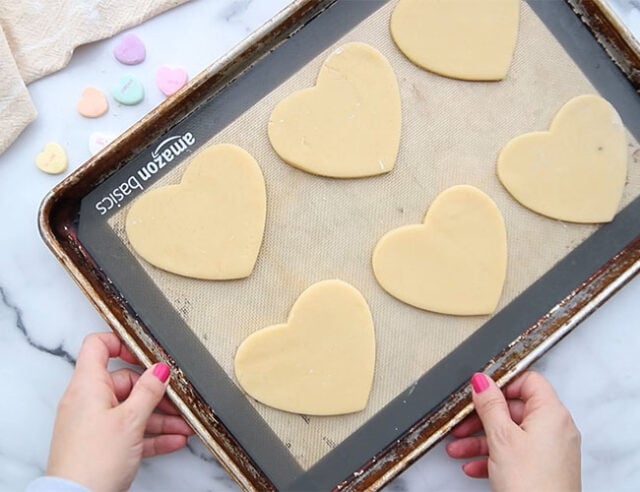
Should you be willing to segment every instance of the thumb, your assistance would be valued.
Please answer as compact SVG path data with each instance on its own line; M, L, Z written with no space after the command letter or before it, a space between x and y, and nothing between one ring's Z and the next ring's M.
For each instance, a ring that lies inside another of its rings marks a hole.
M170 369L168 365L164 363L158 363L147 369L140 377L133 387L129 396L121 405L126 411L135 416L135 425L144 429L149 418L164 396L170 375Z
M473 390L473 400L476 411L482 423L490 449L494 449L504 443L513 427L515 425L512 420L505 397L502 392L493 380L489 377L482 373L475 373L471 379L471 383Z

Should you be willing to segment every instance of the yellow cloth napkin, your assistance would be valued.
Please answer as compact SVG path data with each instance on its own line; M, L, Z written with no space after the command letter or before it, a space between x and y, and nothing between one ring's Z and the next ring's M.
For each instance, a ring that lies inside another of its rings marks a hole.
M0 0L0 153L4 152L20 133L37 115L25 85L35 80L66 66L77 46L109 37L189 0Z

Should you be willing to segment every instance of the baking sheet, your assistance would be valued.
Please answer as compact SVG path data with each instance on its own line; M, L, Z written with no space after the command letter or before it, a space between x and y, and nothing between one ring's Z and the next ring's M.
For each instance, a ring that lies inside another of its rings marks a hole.
M497 182L493 169L498 151L511 138L525 132L546 129L556 111L574 95L598 92L537 16L523 3L521 32L513 67L506 81L498 83L470 83L441 78L416 68L400 55L388 36L388 20L393 1L316 56L302 69L212 138L223 118L215 105L204 106L188 125L172 135L192 134L195 144L186 146L182 162L166 166L163 178L147 188L178 182L197 145L225 142L239 144L254 155L265 173L269 205L265 240L255 273L247 280L221 283L190 280L162 272L130 256L122 230L128 199L135 197L135 191L118 205L108 222L122 242L105 249L104 233L101 246L92 245L95 256L104 258L108 249L114 269L109 272L112 279L140 309L136 310L152 330L161 322L150 323L150 296L157 302L149 282L163 294L206 351L213 355L220 369L233 380L232 363L234 351L245 337L264 326L285 320L293 301L311 282L339 276L359 288L370 303L375 322L378 349L375 383L367 410L349 417L307 418L276 411L248 400L273 433L291 453L294 460L271 475L281 484L290 484L292 477L315 464L399 394L417 419L431 407L426 402L422 409L416 400L414 383L481 326L490 327L487 317L458 318L426 313L400 303L383 292L374 281L369 265L371 250L379 238L390 229L421 220L428 205L439 192L454 184L474 184L494 198L506 218L509 247L509 267L501 309L598 228L568 224L539 217L516 204ZM320 65L332 49L350 40L366 41L387 55L398 75L403 101L403 138L399 161L390 175L362 180L333 180L307 175L282 163L271 149L266 138L266 122L274 104L293 91L313 84ZM385 2L341 2L295 37L299 57L306 50L317 50L313 35L349 11L351 20ZM87 199L89 207L126 176L134 176L143 165L134 162ZM624 201L625 205L640 194L638 166L631 165ZM385 419L391 430L368 429L381 435L400 435L410 421L407 416ZM116 272L125 265L137 275L140 267L147 275L142 292L134 293L141 283ZM529 309L543 313L548 306L538 303ZM637 151L636 141L630 136L630 154ZM243 435L239 429L229 426L234 435ZM85 237L92 235L85 221ZM172 344L162 343L171 353ZM196 359L191 364L204 365ZM215 408L220 402L210 401Z

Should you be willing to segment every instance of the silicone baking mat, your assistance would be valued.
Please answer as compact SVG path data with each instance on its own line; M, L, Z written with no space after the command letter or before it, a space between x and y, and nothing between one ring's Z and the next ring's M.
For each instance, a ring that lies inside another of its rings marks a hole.
M171 130L83 200L79 238L160 343L172 357L224 423L278 488L306 489L330 487L389 443L465 381L464 380L639 233L640 183L637 137L638 99L563 1L522 3L518 44L510 73L503 82L481 83L457 81L433 75L411 64L393 44L387 26L395 1L339 1L217 96ZM252 333L268 325L284 322L294 301L311 283L337 277L357 287L369 302L375 323L377 351L375 380L368 405L364 412L338 417L306 417L271 409L243 395L233 376L233 358L238 345ZM268 207L265 237L254 273L245 280L221 282L192 280L161 271L133 254L122 227L131 201L147 190L179 182L184 170L201 149L216 143L233 143L246 149L259 163L266 179ZM283 163L269 145L266 129L271 109L288 94L314 84L321 64L332 51L349 41L364 41L382 52L392 64L400 86L403 110L402 142L396 168L387 175L365 179L337 180L308 175ZM490 317L454 317L425 312L406 305L387 295L375 281L370 265L371 251L380 237L393 228L420 222L431 201L443 190L457 184L472 184L491 196L505 216L509 250L507 280L497 313ZM621 212L613 223L602 227L571 224L540 217L519 205L497 182L494 163L502 146L521 133L547 129L555 113L573 96L599 92L617 107L629 129L629 173ZM598 69L599 58L608 70Z

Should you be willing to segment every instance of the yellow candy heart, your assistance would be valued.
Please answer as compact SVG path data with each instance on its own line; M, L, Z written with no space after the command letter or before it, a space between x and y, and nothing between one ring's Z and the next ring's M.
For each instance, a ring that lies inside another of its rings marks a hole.
M41 170L49 174L58 174L62 173L67 169L68 161L65 150L57 143L48 143L40 154L37 155L36 160L36 166Z

